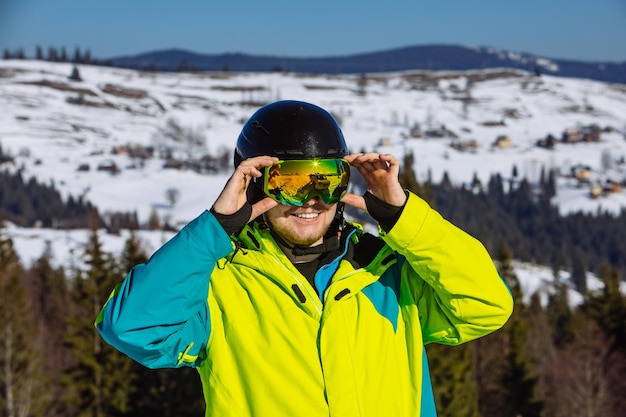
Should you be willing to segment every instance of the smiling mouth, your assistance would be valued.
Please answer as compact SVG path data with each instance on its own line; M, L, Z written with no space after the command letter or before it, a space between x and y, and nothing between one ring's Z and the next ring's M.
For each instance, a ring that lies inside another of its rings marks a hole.
M319 213L294 213L293 215L299 218L307 219L311 219L315 218L319 216Z

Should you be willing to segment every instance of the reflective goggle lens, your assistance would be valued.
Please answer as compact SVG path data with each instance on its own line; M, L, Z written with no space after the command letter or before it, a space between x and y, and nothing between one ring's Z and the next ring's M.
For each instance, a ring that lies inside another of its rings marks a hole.
M264 191L266 195L282 204L297 206L301 206L312 198L318 197L326 204L332 204L337 202L346 194L350 175L350 165L345 159L318 159L316 160L281 160L271 166L265 168L264 177Z

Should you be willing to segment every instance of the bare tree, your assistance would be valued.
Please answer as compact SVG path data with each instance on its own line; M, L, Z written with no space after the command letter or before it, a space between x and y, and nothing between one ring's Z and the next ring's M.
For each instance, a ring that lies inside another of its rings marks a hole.
M165 195L167 200L170 205L170 207L174 207L178 201L180 196L180 191L176 188L169 188L165 191Z
M0 387L3 387L0 414L9 417L27 417L35 415L41 415L45 396L39 394L46 391L40 364L40 345L37 340L33 317L27 303L26 290L23 283L23 270L13 246L12 240L0 232L0 340L2 340L0 351Z
M190 160L203 154L207 143L206 137L202 129L198 128L189 128L182 126L178 120L171 118L166 121L165 126L159 130L159 132L153 136L153 140L161 155L167 154L173 151L179 151L185 154Z
M611 154L611 150L606 149L602 151L601 156L601 165L602 169L605 173L613 168L613 158Z
M578 336L578 342L570 345L556 356L553 372L558 385L554 387L553 395L557 398L556 417L584 417L607 416L613 415L611 408L610 394L606 372L611 367L608 362L610 354L610 347L606 340L606 337L592 320L585 319Z

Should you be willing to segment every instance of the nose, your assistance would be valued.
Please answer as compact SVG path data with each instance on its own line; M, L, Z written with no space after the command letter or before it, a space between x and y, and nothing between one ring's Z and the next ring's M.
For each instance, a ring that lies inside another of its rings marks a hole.
M317 205L317 204L322 202L320 198L321 197L315 196L313 197L304 203L303 204L302 206L304 207L308 207Z
M327 204L318 196L314 196L304 203L303 203L301 207L310 208L315 208L319 210L328 210L332 205L333 204L329 205Z

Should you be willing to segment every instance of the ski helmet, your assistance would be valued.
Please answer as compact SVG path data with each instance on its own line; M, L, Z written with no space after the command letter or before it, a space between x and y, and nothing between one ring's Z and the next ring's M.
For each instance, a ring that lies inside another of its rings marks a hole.
M277 157L284 160L291 159L340 158L347 155L347 147L339 125L329 112L315 105L301 101L285 100L269 104L257 110L244 125L238 139L235 151L234 162L236 167L242 160L252 157L265 155Z

